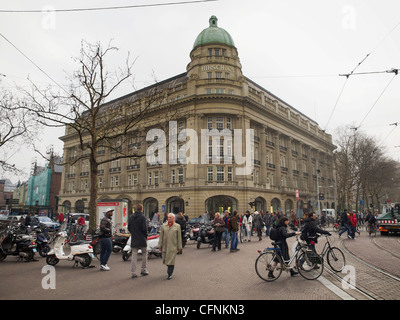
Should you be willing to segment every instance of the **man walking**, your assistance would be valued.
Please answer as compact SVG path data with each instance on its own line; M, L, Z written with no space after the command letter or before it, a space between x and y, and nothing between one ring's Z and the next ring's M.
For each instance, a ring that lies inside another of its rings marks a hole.
M238 219L239 219L237 211L236 210L233 212L233 216L230 219L230 225L231 239L231 243L230 252L236 252L240 250L240 249L237 248L238 244L238 234L237 234L239 230L239 223Z
M350 225L350 221L348 215L348 211L346 208L343 213L341 215L341 224L343 227L343 228L339 233L339 238L340 238L342 234L346 231L347 231L348 238L351 238L350 233L351 235Z
M143 214L143 206L140 204L138 204L135 213L129 218L128 225L128 229L131 235L132 260L132 264L131 268L132 278L137 278L136 267L137 263L138 251L140 248L142 252L142 258L141 275L145 276L149 274L147 270L147 239L148 233L147 228L146 219Z
M167 222L161 227L159 241L158 245L159 249L162 253L163 264L167 266L167 272L168 276L167 278L169 281L172 277L172 274L174 270L175 263L175 259L178 252L181 253L182 251L182 246L181 229L179 224L175 223L175 217L173 213L169 213Z
M109 271L110 269L107 264L107 263L112 251L112 243L111 239L112 235L112 225L111 218L113 214L114 209L109 208L106 212L100 223L100 231L99 235L100 241L100 270Z

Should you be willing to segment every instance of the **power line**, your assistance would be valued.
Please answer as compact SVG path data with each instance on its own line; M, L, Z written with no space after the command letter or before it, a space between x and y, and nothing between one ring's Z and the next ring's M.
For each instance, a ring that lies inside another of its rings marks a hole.
M164 3L147 4L137 5L122 6L104 7L82 8L63 9L59 9L51 10L53 12L69 12L90 11L113 10L124 9L140 8L147 7L167 6L174 5L181 5L199 3L210 2L219 1L217 0L197 0L195 1L172 2ZM43 10L14 10L0 9L0 13L43 13Z
M358 127L356 127L356 129L361 127L362 124L372 110L376 105L377 103L385 92L391 83L394 79L396 77L397 73L394 74L394 75L383 90L379 96L370 109L360 123Z
M3 38L20 53L37 68L44 74L54 83L65 92L68 94L68 92L59 84L49 75L40 67L31 59L24 53L18 48L8 39L1 33L0 32L0 36Z

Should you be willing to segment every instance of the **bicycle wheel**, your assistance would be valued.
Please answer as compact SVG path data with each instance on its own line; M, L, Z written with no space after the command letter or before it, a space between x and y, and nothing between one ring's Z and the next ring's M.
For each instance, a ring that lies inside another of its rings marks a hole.
M377 230L376 226L372 226L374 227L370 227L369 236L374 236L375 238Z
M259 255L255 262L255 269L258 276L264 281L271 282L278 279L282 272L282 267L283 263L281 257L275 251L271 250L272 251L267 251Z
M338 248L336 247L332 247L328 250L327 255L327 261L329 266L336 272L341 272L345 266L346 264L344 253Z
M313 251L307 251L302 251L296 260L296 264L298 271L302 277L308 280L313 280L318 278L322 274L324 266L322 257Z

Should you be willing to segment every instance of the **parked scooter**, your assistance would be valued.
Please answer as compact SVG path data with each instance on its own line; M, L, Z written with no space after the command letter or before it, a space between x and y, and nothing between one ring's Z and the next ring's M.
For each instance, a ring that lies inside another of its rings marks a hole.
M67 242L67 235L66 231L62 231L57 234L55 242L54 247L48 254L46 259L46 263L53 266L57 264L61 260L75 261L74 267L79 263L85 268L90 265L94 256L93 252L93 248L87 241Z
M197 249L199 249L201 245L201 243L205 244L212 245L214 241L214 230L211 225L207 224L203 224L200 226L199 235L197 239Z
M162 257L162 252L158 249L159 234L155 234L157 235L151 235L147 237L147 253L149 258L152 254L153 255L157 257ZM122 258L124 261L128 261L132 254L131 242L131 238L130 236L128 241L126 245L123 250ZM137 253L142 253L140 249Z
M0 261L3 261L8 256L17 256L20 260L25 259L26 262L34 260L34 255L36 251L36 244L35 240L34 235L24 234L19 233L19 228L14 226L12 227L9 226L7 231L0 246Z
M130 234L128 233L124 233L120 232L122 233L115 233L115 234L112 241L113 247L113 252L116 253L117 253L123 250L123 249L127 243L128 239L130 238ZM122 231L121 229L120 231Z
M40 225L36 227L35 226L34 230L36 233L36 240L37 250L40 256L42 257L46 257L48 253L51 250L49 245L48 242L50 238L48 234L45 226Z

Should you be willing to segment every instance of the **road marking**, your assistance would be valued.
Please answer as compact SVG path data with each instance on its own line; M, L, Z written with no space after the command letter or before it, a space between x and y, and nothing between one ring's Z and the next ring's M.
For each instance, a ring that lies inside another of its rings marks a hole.
M357 300L343 290L336 286L331 282L324 277L322 276L320 276L317 280L321 283L327 288L342 299L345 300Z

